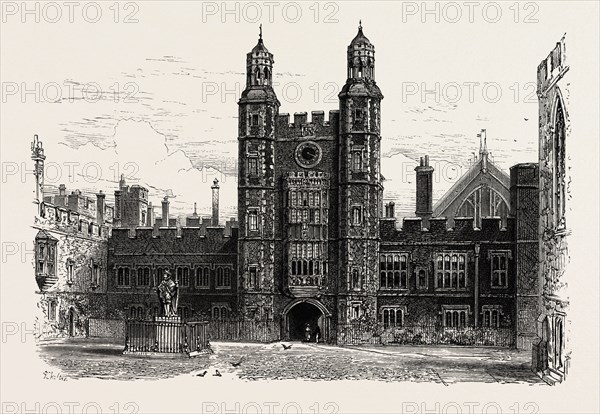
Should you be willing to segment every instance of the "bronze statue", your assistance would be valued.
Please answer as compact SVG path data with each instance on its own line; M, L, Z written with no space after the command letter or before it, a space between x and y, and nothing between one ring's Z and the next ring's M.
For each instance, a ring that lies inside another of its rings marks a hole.
M178 286L177 281L172 280L170 271L166 269L163 275L163 279L157 288L158 297L163 309L164 316L170 317L173 316L177 316L178 300Z

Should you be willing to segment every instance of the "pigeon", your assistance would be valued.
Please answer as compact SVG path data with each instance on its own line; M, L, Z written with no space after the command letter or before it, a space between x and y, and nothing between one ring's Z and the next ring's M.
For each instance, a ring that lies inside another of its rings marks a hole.
M207 371L202 372L204 373L199 373L195 376L201 377L204 377L206 375Z
M282 346L284 350L288 350L292 348L292 344L288 345L282 344Z
M218 371L220 370L215 370L215 374L212 375L215 376L221 377L223 375Z

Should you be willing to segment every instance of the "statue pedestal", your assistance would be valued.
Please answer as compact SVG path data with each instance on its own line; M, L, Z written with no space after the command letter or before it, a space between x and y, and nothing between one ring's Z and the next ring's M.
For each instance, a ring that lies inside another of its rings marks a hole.
M181 352L183 349L185 337L185 331L179 316L173 316L169 317L155 317L155 336L156 340L155 344L156 352L166 352L170 353L177 352Z

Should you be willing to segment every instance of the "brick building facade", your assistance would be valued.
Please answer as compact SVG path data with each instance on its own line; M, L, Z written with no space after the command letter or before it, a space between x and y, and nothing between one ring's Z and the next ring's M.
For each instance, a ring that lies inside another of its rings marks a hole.
M324 340L335 341L341 328L357 321L388 328L422 325L443 328L493 328L509 330L512 344L527 350L536 342L536 322L540 311L540 232L539 189L547 185L536 164L513 165L509 175L497 168L488 157L486 137L482 130L480 156L468 171L434 206L432 197L433 171L426 156L415 166L417 177L416 216L397 225L392 202L383 206L383 181L381 173L381 103L383 96L375 81L375 48L360 29L347 50L347 80L339 95L339 110L329 112L327 120L323 112L295 113L291 124L289 115L280 113L280 103L272 87L273 57L261 38L246 58L247 81L238 103L238 221L219 225L218 181L212 185L213 217L202 219L194 212L183 225L169 215L169 199L162 200L161 217L155 217L145 188L120 182L115 195L114 228L94 238L97 247L83 249L102 263L102 283L97 291L106 293L97 310L106 318L150 318L160 311L155 289L164 271L168 269L180 285L179 313L185 318L223 318L231 316L280 322L280 339L301 339L305 327L319 325ZM91 284L81 288L93 294Z

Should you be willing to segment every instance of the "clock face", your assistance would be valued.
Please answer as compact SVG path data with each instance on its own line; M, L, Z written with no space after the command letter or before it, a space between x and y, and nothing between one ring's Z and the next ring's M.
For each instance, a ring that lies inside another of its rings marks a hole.
M299 144L297 147L295 153L296 160L299 165L306 168L314 167L316 165L320 162L322 154L321 148L315 143L310 141Z

